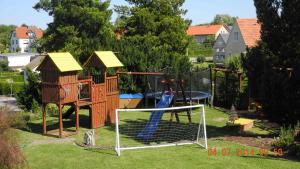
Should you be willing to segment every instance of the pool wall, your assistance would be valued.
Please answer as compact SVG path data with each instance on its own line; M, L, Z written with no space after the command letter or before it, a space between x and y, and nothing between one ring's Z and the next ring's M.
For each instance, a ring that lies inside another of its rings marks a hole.
M137 108L140 103L144 98L143 94L139 93L135 93L137 94L120 94L119 98L120 98L119 104L119 108L129 108L129 109L133 108Z

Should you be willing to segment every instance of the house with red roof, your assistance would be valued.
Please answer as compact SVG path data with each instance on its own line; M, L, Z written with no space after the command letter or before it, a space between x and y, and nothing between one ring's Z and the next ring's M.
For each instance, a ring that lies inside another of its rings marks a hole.
M247 48L251 48L256 46L259 41L261 37L261 25L256 18L252 18L250 19L236 19L236 20L232 28L228 38L224 49L220 49L214 48L214 62L217 63L224 63L225 59L229 57L234 55L238 55L242 53L246 53L247 49ZM222 50L222 53L220 54L219 50ZM218 43L218 39L217 41L214 43Z
M224 34L229 33L227 27L226 27L223 25L203 25L199 26L190 26L187 31L187 34L194 37L198 43L203 43L206 39L208 36L212 36L216 39L219 35L220 34Z
M10 48L11 52L19 52L24 53L33 52L32 49L32 44L38 39L42 38L43 36L43 30L34 26L20 26L22 27L17 27L13 32L12 30L11 39L11 43Z

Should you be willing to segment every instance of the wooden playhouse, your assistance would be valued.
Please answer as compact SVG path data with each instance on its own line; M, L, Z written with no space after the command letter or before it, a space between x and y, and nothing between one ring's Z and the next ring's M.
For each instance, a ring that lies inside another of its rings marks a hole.
M102 51L100 52L95 52L87 61L84 65L85 70L87 70L88 76L79 77L79 71L83 70L81 66L80 66L70 53L49 53L45 55L45 58L39 66L38 69L41 73L43 121L43 133L45 134L56 135L60 137L66 136L71 133L63 130L63 110L64 106L70 106L75 112L75 121L76 133L79 129L79 108L89 108L90 128L97 128L105 125L106 124L115 123L115 109L118 108L119 100L118 79L117 75L108 76L107 69L122 67L123 65L114 54L112 51ZM47 132L46 115L46 105L52 102L58 106L59 126L58 133L55 131Z

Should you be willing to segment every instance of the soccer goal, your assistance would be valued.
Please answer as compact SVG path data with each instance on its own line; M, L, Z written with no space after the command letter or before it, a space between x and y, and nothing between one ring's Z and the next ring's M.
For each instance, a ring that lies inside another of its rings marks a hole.
M121 155L121 151L127 150L151 148L174 146L193 144L198 145L207 149L207 141L205 117L205 112L204 105L195 105L191 106L147 109L116 109L116 144L115 149L119 157Z

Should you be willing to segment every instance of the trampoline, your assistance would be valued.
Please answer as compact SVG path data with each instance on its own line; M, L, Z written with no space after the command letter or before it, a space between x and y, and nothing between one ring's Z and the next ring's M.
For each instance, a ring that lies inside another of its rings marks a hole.
M211 94L207 92L199 91L185 91L186 99L188 102L197 101L198 103L202 100L204 100L205 104L211 99ZM148 98L159 100L161 99L162 93L163 92L157 92L153 93L147 93L146 96ZM180 102L182 102L184 101L183 96L181 90L178 94L177 92L176 101Z

